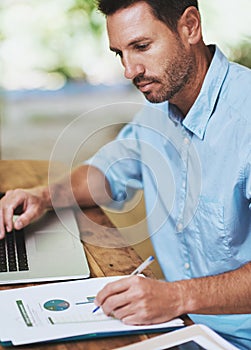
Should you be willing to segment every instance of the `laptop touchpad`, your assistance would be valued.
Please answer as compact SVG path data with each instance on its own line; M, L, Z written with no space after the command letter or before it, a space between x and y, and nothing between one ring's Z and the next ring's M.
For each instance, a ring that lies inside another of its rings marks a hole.
M36 250L42 252L60 250L66 249L67 251L70 248L74 247L74 243L70 233L68 237L66 237L64 232L57 231L45 232L41 231L35 233L35 240Z

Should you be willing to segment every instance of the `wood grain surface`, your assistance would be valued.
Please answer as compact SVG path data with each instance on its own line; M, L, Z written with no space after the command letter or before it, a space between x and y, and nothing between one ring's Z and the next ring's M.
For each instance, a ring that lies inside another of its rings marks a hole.
M125 240L100 208L94 207L92 208L77 210L76 215L83 244L91 270L91 277L97 277L129 274L143 261L132 247L128 246ZM46 184L48 180L48 161L19 160L0 160L0 191L5 193L8 189L19 188L26 188ZM54 344L39 344L19 347L19 349L43 349L68 350L72 349L99 350L110 350L142 340L147 339L151 335L135 335L104 338L105 339L97 339L67 342ZM59 164L54 167L55 171L55 177L61 176L64 167ZM154 278L154 275L150 268L143 271L146 276ZM23 287L23 284L8 286L1 286L0 289L15 288Z

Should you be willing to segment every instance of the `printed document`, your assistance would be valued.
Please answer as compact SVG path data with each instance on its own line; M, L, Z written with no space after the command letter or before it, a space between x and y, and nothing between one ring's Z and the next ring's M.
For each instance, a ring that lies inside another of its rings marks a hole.
M87 280L69 281L0 291L0 340L3 345L10 343L17 345L48 341L60 340L79 337L84 338L99 336L109 336L121 334L125 332L145 332L153 330L159 331L168 330L178 327L183 326L183 321L178 318L169 322L145 326L137 326L125 325L119 320L105 315L101 308L95 313L91 312L95 308L94 299L98 291L109 282L113 281L120 278L127 278L125 276L93 278Z

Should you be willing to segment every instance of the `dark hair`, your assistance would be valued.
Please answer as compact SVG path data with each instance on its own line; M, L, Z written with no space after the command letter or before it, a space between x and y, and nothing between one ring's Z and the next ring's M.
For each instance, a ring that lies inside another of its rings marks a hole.
M166 24L174 33L177 29L177 23L179 19L183 13L188 7L193 6L198 9L198 0L97 0L97 7L104 15L108 16L113 14L120 9L126 8L136 3L140 2L144 2L148 4L152 8L153 14L158 19Z

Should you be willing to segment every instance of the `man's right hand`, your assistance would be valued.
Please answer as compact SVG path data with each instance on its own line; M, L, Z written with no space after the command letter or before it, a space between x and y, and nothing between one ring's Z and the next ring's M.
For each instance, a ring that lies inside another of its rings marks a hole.
M5 231L10 232L14 228L19 230L29 224L33 220L39 218L45 211L47 207L47 202L45 196L44 197L45 188L41 187L29 189L20 189L10 190L6 192L5 196L1 199L0 204L0 240L5 236ZM21 208L20 214L17 219L13 223L13 218L16 208Z

